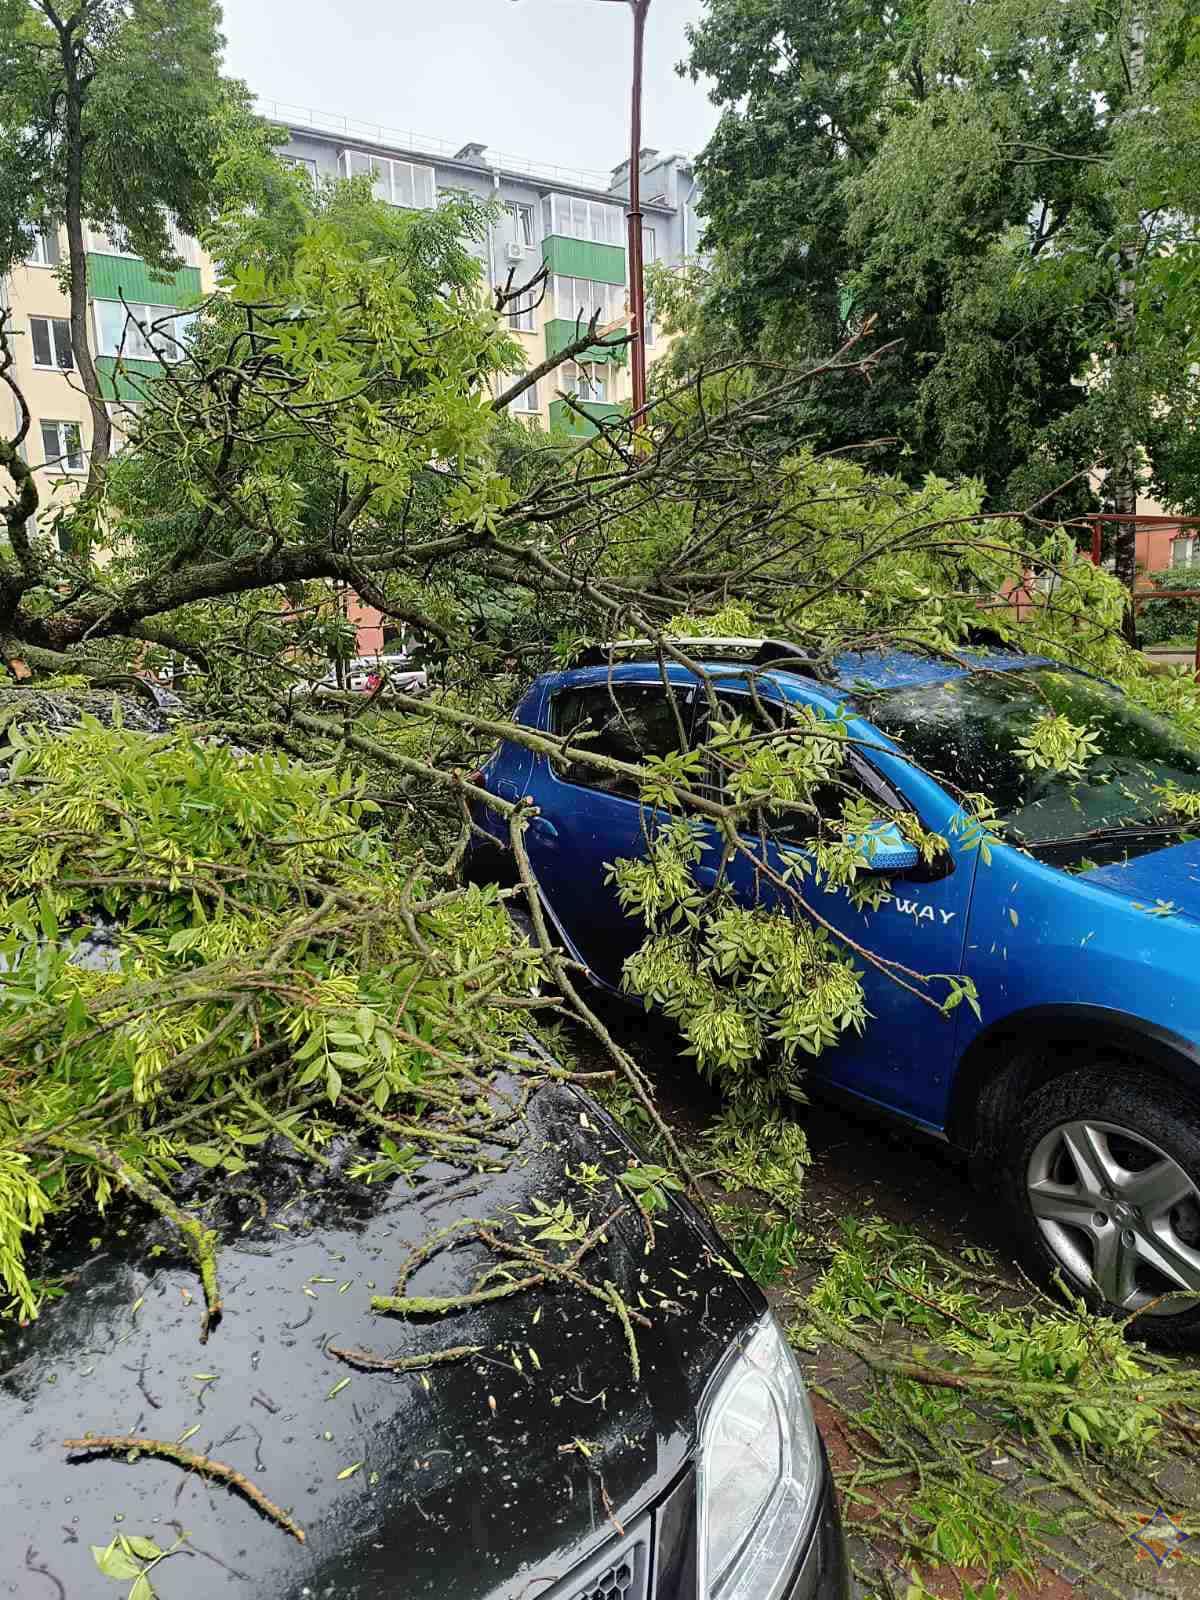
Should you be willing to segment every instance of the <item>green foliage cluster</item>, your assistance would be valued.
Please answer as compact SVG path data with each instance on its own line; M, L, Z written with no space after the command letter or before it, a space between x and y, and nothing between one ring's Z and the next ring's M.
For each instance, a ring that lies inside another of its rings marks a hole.
M707 262L680 275L661 272L653 287L660 316L682 336L669 356L677 371L740 348L776 361L789 355L824 358L855 334L895 349L869 386L843 382L823 388L796 416L796 428L834 447L874 441L881 460L917 483L927 471L982 479L992 506L1027 506L1058 489L1056 512L1082 508L1091 496L1084 472L1099 462L1124 474L1134 442L1144 445L1159 494L1175 505L1195 499L1197 383L1194 374L1197 80L1194 18L1182 0L1156 0L1118 14L1098 11L1091 0L987 0L969 7L943 0L896 9L861 0L708 0L681 70L711 80L721 119L699 162Z
M9 772L0 803L0 1039L6 1089L0 1123L0 1274L21 1315L34 1315L39 1297L24 1264L31 1239L50 1217L83 1202L105 1206L115 1171L104 1152L153 1186L166 1186L187 1162L238 1175L268 1139L281 1136L315 1161L337 1123L381 1128L392 1142L360 1171L372 1179L402 1172L419 1149L430 1110L457 1115L461 1137L488 1115L477 1073L509 1061L523 1012L495 1000L527 995L539 965L490 890L439 888L405 834L386 831L354 775L272 754L247 754L182 728L164 736L133 734L88 717L76 730L55 734L9 726Z
M1162 1447L1189 1450L1200 1397L1190 1368L1153 1357L1129 1338L1130 1328L1091 1315L1081 1302L1023 1304L980 1249L954 1261L908 1229L876 1218L842 1222L829 1265L800 1309L792 1337L804 1345L835 1340L866 1367L869 1387L846 1421L865 1441L862 1464L841 1484L843 1496L861 1503L918 1562L980 1570L1000 1594L1009 1572L1031 1578L1040 1569L1066 1570L1117 1595L1127 1593L1124 1573L1096 1560L1097 1527L1112 1523L1123 1538L1149 1504L1163 1505L1190 1526L1191 1511L1162 1469ZM995 1469L1011 1464L1022 1472L1022 1495L1012 1495ZM896 1497L887 1486L902 1483L906 1492ZM914 1580L913 1596L927 1592Z
M1151 601L1139 608L1139 640L1143 646L1179 640L1194 649L1197 627L1200 622L1200 592L1196 601L1167 599ZM1159 588L1200 591L1200 571L1193 566L1182 566L1148 575Z

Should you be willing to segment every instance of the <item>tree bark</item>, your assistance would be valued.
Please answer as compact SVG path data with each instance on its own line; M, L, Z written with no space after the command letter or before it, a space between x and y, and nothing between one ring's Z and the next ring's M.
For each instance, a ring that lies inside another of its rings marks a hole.
M65 215L70 273L70 321L73 356L90 409L92 428L86 496L96 496L103 484L111 451L111 423L90 346L87 312L88 300L86 248L84 239L83 186L86 139L83 128L83 111L91 72L82 69L87 8L82 6L64 21L51 5L43 7L58 36L64 86Z

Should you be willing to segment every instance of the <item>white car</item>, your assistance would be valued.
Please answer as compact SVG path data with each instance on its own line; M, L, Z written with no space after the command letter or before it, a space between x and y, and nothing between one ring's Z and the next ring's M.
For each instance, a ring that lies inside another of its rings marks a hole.
M428 679L424 670L413 667L409 656L401 654L382 654L355 658L345 663L345 690L352 693L369 694L376 690L381 678L386 677L386 682L380 691L381 697L397 691L413 695L423 695L428 690ZM314 692L319 694L339 693L337 668L331 666L325 676L314 685Z

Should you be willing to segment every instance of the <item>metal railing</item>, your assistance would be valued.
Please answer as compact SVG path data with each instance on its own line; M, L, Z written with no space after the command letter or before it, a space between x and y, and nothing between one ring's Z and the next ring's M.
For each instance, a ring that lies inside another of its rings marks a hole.
M258 96L255 101L257 112L266 119L295 128L339 135L350 141L360 141L453 161L462 145L410 130L391 128L338 114ZM612 174L608 171L575 168L535 161L488 147L483 160L485 166L549 182L608 193Z

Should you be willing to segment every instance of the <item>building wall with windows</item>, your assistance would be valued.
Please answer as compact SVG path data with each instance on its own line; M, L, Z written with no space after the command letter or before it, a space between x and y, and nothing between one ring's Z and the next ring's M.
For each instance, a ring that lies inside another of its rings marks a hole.
M445 194L461 191L501 203L502 215L476 250L489 288L521 285L545 263L550 274L544 288L513 307L508 324L524 350L527 371L565 347L598 309L602 330L616 333L628 329L629 307L626 215L629 169L627 160L610 174L577 172L548 164L519 162L476 142L452 147L341 118L294 115L271 102L259 107L288 133L283 156L313 176L369 176L379 197L394 204L433 207ZM595 348L542 380L513 404L514 413L553 431L585 435L596 431L596 421L618 413L631 399L629 352ZM641 155L644 260L680 264L697 252L696 184L690 159L646 148ZM651 362L665 352L666 345L648 317L647 359Z
M10 309L10 329L15 359L13 375L29 407L32 422L24 446L25 458L36 469L40 498L39 523L47 532L53 524L55 505L77 494L86 477L91 438L90 410L80 382L70 338L70 304L56 271L67 252L65 233L50 226L38 235L28 260L0 280L0 303ZM194 240L178 236L175 248L185 264L173 273L160 273L101 233L87 237L88 319L91 349L114 417L114 447L120 446L121 420L138 401L141 385L160 368L154 350L171 359L180 353L177 339L185 336L192 317L188 309L215 286L212 269ZM6 431L15 426L17 411L15 398L7 391L0 400Z

